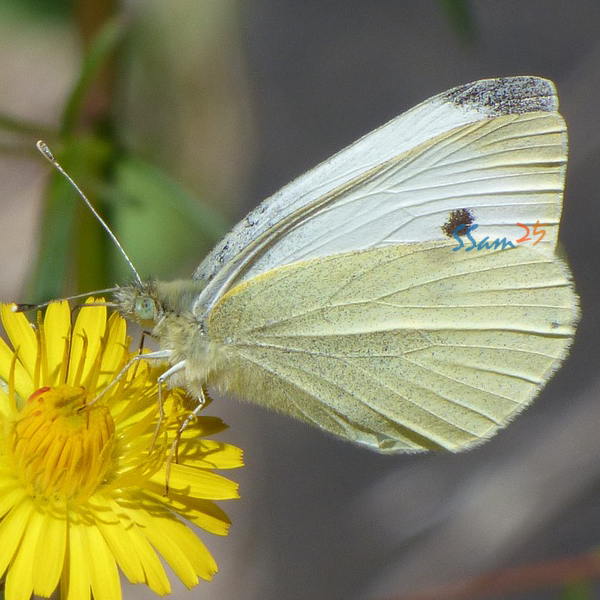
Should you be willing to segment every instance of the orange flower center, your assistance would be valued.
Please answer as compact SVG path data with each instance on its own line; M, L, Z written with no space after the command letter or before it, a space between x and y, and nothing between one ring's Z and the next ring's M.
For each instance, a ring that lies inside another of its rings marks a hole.
M31 395L16 421L8 438L9 450L15 469L30 494L43 496L47 498L62 498L80 502L89 498L103 481L110 465L114 439L115 424L107 407L97 403L90 405L86 404L85 388L61 385L52 388L48 387L39 389Z

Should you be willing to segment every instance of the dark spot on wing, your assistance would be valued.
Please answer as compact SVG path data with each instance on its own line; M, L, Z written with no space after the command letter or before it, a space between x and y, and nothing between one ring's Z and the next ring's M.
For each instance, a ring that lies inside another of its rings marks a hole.
M441 227L442 232L450 239L453 235L454 231L461 225L466 225L463 229L456 233L460 236L466 235L468 226L472 224L475 220L473 212L465 208L457 209L450 213L448 219Z
M483 80L455 88L447 92L444 96L448 101L466 110L475 110L488 117L494 117L512 114L519 114L537 111L554 112L558 107L554 87L550 81L536 77L526 76L513 77Z

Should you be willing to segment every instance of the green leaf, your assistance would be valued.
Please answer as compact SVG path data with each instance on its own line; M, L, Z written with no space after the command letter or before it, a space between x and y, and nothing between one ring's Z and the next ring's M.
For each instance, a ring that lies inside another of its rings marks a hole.
M47 22L49 20L65 20L71 15L73 8L73 0L53 0L49 3L48 0L13 0L13 2L8 2L0 3L1 10L1 14L15 15L17 17L24 17Z
M42 138L54 137L58 134L56 131L44 125L15 118L9 115L3 114L0 113L0 129L13 133L23 134L35 138L35 140Z
M447 16L458 35L463 41L469 43L474 41L476 37L476 29L474 20L471 9L466 0L438 0L440 6Z
M228 231L228 225L222 217L212 210L204 206L158 168L138 158L124 154L114 165L113 184L108 203L111 224L114 232L124 247L142 277L154 276L172 279L183 274L188 275L206 253ZM119 255L114 245L110 251L113 283L131 279L132 274L124 260Z

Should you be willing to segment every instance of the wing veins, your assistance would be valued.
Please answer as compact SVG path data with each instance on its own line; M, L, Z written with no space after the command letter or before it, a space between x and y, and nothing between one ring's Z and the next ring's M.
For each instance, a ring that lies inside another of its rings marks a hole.
M448 425L454 428L474 436L478 435L472 431L462 428L447 419L437 414L430 409L419 404L411 399L401 395L400 393L378 378L371 376L377 384L388 390L395 396L424 411L433 417L442 421ZM418 382L412 381L410 383L416 387L428 393L432 393L436 396L481 416L485 419L496 425L500 424L494 419L458 401L424 386ZM460 382L448 376L438 373L434 370L404 358L407 361L423 370L432 372L455 383L459 383L477 391L482 392L482 390L464 382ZM370 372L355 363L349 363L362 372L369 374ZM367 404L362 398L356 398L370 408L373 406ZM389 419L389 417L378 410L376 412ZM344 360L342 362L348 363L348 361ZM491 393L490 395L498 395Z
M449 157L463 151L463 147L458 145L457 142L479 130L481 135L475 136L473 141L468 145L472 146L489 136L496 133L507 125L504 122L500 123L496 123L494 127L490 125L495 120L491 119L476 124L465 130L461 131L462 128L458 128L454 135L449 135L448 137L434 145L429 145L414 153L409 160L402 161L398 158L395 162L391 162L381 173L385 175L401 164L403 168L422 158L426 160L427 156L431 157L432 161L429 167L419 169L408 177L402 178L402 184L408 181L412 178L416 177L425 172L434 171L441 168L440 165L449 165L485 159L489 156L493 156L494 152L475 157L467 157L453 163L448 161ZM527 138L528 134L523 134L522 137ZM442 152L450 148L450 152ZM554 147L558 144L554 144L548 147ZM485 127L486 131L481 132ZM515 118L510 121L514 122Z

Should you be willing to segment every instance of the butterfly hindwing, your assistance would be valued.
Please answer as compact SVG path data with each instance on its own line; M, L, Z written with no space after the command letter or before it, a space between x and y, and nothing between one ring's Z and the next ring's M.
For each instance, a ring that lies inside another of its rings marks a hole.
M238 285L222 298L210 315L209 336L222 347L227 358L213 382L240 396L292 415L345 438L387 453L437 448L460 450L492 435L532 400L564 357L571 342L577 315L576 300L566 267L560 262L525 246L499 251L452 252L453 244L443 243L404 244L304 261L275 269Z

